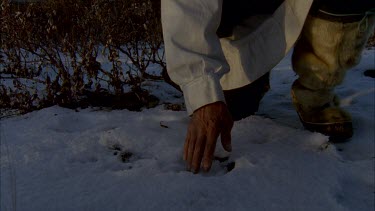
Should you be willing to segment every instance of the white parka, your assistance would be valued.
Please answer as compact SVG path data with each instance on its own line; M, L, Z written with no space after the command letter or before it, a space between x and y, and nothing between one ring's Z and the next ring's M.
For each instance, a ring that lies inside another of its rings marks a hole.
M187 110L189 115L202 106L219 101L225 102L223 91L238 88L249 84L271 70L287 53L293 46L300 34L313 0L285 0L272 15L253 16L246 20L244 24L235 28L231 37L219 38L216 33L221 20L222 0L161 0L162 10L162 21L168 71L170 78L180 86L184 94Z

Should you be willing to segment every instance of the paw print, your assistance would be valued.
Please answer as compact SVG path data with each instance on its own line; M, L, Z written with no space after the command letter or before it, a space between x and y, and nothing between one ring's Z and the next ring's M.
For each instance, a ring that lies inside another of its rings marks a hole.
M109 145L109 149L113 151L113 155L118 157L117 158L122 162L125 163L129 163L134 154L131 152L127 150L125 150L122 148L124 147L119 144L114 144L110 146Z

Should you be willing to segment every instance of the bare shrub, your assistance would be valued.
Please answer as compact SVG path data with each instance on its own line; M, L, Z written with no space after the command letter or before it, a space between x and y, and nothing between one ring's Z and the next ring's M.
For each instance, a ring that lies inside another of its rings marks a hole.
M57 104L71 108L90 105L94 98L99 95L112 96L116 98L126 97L124 87L130 87L142 106L148 103L149 95L141 86L142 81L146 79L160 79L164 77L170 82L166 72L159 10L160 2L152 0L47 0L36 3L20 4L3 0L1 4L1 19L0 74L2 83L0 85L0 108L15 108L27 111ZM151 64L160 66L163 74L158 76L147 74L147 69ZM12 84L3 82L13 80Z

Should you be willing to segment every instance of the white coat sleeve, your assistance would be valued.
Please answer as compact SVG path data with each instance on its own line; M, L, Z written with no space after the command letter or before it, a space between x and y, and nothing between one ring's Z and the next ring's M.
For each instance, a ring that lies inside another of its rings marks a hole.
M162 22L168 72L172 80L180 86L183 92L187 109L189 115L202 106L219 101L225 101L221 85L220 84L220 78L229 71L229 66L227 63L221 47L219 39L216 32L221 20L222 4L222 0L161 0L162 14Z

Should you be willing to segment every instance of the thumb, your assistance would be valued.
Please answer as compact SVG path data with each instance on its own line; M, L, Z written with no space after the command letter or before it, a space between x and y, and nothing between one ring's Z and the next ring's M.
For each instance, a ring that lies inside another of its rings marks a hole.
M221 136L221 142L223 147L226 151L230 152L232 151L231 140L231 130L225 130L227 131L222 131Z

